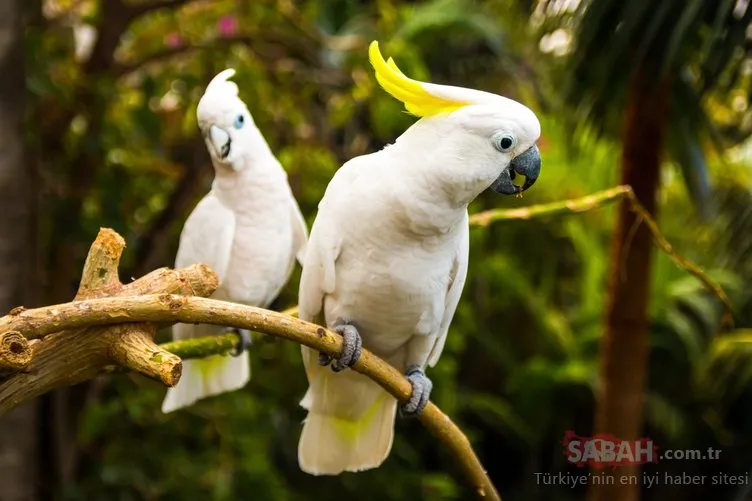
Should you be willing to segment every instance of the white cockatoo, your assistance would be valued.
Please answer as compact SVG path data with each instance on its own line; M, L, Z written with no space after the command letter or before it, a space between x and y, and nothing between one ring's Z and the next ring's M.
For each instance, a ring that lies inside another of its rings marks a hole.
M397 400L374 382L353 370L342 371L356 362L363 346L405 373L413 388L410 400L399 407L401 416L417 416L427 404L433 383L424 374L425 365L434 366L438 361L467 276L469 244L468 204L489 187L501 194L517 194L531 187L540 173L541 159L536 144L542 128L532 110L511 99L478 90L420 82L406 77L391 59L384 61L375 40L368 49L378 82L389 94L403 102L408 112L421 118L391 144L378 152L353 158L340 168L327 187L310 234L299 291L299 318L326 326L343 335L344 347L340 358L327 368L332 358L304 346L302 350L309 387L300 405L308 410L299 444L298 455L301 470L316 475L335 475L345 471L361 471L377 467L386 459L392 447ZM512 183L517 175L526 176L522 187Z
M302 263L307 237L307 226L288 183L287 174L273 154L243 101L238 96L238 86L227 80L235 74L234 69L226 69L214 77L207 87L197 106L198 125L207 145L215 172L215 177L210 191L197 205L186 221L181 234L175 264L177 268L199 263L207 264L217 273L220 283L212 298L265 308L271 304L288 280L294 268L296 258ZM181 379L175 387L168 389L161 411L168 412L191 405L199 399L242 388L250 380L250 361L246 349L250 343L250 333L241 330L243 343L233 356L216 355L205 359L185 360ZM173 327L173 337L177 340L216 334L225 329L210 325L178 324Z

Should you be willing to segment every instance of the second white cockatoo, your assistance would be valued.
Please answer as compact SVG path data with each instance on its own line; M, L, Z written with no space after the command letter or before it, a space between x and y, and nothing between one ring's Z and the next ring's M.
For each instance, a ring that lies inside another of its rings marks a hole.
M300 405L308 410L299 444L298 455L301 470L316 475L335 475L345 471L359 471L377 467L386 459L392 446L397 401L376 383L353 370L343 370L356 362L363 346L403 372L413 386L410 400L399 407L402 415L417 416L427 404L433 386L423 369L437 363L462 292L468 268L469 236L468 205L488 187L501 194L517 194L534 185L542 164L536 143L541 133L540 121L529 108L511 99L483 91L416 81L405 76L391 59L385 62L375 41L368 50L379 83L392 96L403 102L408 112L421 118L391 144L380 151L349 160L337 171L327 188L310 234L299 291L299 318L331 328L343 336L344 346L341 357L332 364L330 357L303 346L302 351L309 387ZM526 180L519 186L512 182L523 175Z
M236 71L227 68L214 77L208 85L197 107L198 126L205 140L215 172L215 177L210 191L197 205L186 221L181 234L175 264L178 269L198 262L209 266L218 274L219 286L211 298L265 308L270 305L290 278L296 259L302 263L307 239L307 226L288 183L287 174L272 152L243 101L238 97L238 85L228 80ZM215 355L205 359L185 360L179 384L168 390L162 406L163 413L192 405L199 399L243 388L250 379L250 363L247 348L250 344L250 334L246 331L240 331L243 342L233 355ZM226 329L210 325L178 324L173 327L173 339L180 340L216 334Z

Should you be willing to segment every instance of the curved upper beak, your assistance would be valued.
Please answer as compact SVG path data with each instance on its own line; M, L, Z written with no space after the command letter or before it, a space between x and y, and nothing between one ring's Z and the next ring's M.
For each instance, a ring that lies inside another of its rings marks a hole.
M510 195L523 192L530 188L538 179L541 167L541 160L539 151L536 144L513 159L507 169L504 170L491 186L497 193ZM513 182L517 174L525 176L525 180L522 186L516 186Z
M225 160L230 153L231 145L231 136L226 130L216 125L211 125L209 132L209 138L217 155L220 160Z

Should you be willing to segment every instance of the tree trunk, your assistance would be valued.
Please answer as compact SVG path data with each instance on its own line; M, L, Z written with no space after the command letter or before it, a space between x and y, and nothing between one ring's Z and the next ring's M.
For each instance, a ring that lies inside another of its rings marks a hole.
M24 119L26 94L23 34L22 0L0 0L0 73L4 76L0 81L0 309L4 313L12 307L29 303L35 241L32 179L31 170L25 162L24 147ZM0 501L34 501L40 498L38 477L39 465L39 453L37 439L37 403L32 401L6 415L0 421Z
M652 238L646 226L640 222L624 201L619 205L617 226L612 241L609 281L609 293L605 331L601 346L601 362L595 426L596 433L607 433L624 440L639 440L642 428L644 401L644 387L647 376L649 349L649 333L648 310L651 276ZM631 186L641 204L652 214L656 214L658 192L660 184L660 167L667 122L668 93L666 81L656 86L644 72L639 70L631 82L622 138L621 183ZM619 476L638 474L636 467L619 467L614 472L614 485L591 487L588 497L589 501L635 501L639 499L640 485L621 485Z

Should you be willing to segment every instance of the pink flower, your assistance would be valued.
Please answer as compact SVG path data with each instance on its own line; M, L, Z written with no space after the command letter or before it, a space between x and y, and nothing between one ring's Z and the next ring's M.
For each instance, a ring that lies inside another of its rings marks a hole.
M177 48L183 45L183 39L180 34L176 32L168 33L164 38L164 44L171 48Z
M238 30L238 24L237 20L234 16L229 15L221 17L218 23L218 28L221 36L228 37L234 35Z

